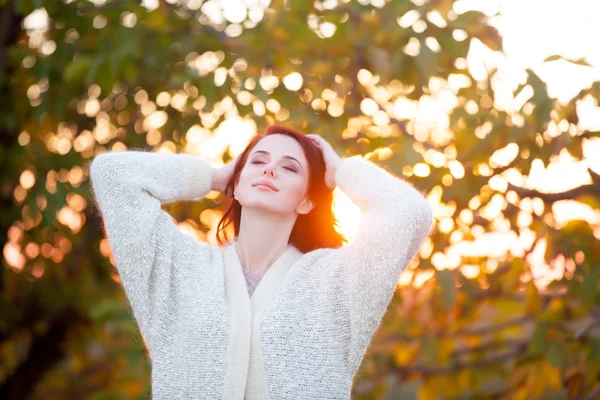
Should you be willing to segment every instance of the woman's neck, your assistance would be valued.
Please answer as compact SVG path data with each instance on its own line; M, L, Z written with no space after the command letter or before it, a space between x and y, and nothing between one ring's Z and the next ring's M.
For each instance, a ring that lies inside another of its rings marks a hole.
M242 266L257 275L261 277L288 247L289 243L289 238L297 217L293 215L293 220L282 215L266 214L255 210L242 208L242 211L239 234L236 240L236 250Z

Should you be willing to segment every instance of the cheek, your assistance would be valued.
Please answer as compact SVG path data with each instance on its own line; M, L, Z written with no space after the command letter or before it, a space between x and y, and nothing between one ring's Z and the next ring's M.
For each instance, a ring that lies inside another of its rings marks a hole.
M251 174L246 170L248 169L244 169L239 176L237 186L246 190L246 188L251 186L254 179L257 179L250 176Z
M291 183L287 189L286 197L295 203L302 201L307 191L307 184L305 180L301 179L298 179Z

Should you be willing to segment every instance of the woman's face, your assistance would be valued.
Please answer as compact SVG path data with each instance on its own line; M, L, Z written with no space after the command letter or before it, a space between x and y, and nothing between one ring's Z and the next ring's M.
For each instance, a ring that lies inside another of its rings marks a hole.
M240 174L234 195L243 208L250 208L259 209L273 213L287 215L295 212L299 214L307 214L312 208L312 204L307 197L309 175L308 164L301 145L294 138L281 134L271 134L261 139L250 152L248 159ZM261 182L272 185L273 189L261 184Z

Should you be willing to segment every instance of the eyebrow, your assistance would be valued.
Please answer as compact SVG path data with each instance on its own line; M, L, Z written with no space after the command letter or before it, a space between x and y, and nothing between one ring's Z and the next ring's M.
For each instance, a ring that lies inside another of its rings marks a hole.
M293 157L288 155L285 155L281 158L290 159L296 161L299 165L301 169L303 169L302 165L297 159ZM263 150L257 150L250 155L253 155L259 153L263 153L269 155L271 154L267 151Z

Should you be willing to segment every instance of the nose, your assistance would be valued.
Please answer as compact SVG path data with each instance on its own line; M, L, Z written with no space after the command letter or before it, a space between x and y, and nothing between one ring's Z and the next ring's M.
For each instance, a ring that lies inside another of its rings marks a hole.
M270 164L266 164L264 169L263 172L263 176L269 174L273 177L275 176L274 174L274 170L271 166Z

